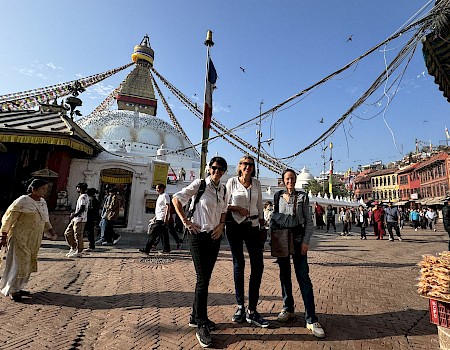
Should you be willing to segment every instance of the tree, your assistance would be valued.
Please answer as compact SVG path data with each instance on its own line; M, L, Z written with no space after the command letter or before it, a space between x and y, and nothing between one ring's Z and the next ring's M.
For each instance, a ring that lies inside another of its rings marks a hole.
M324 187L322 182L320 182L315 179L308 181L307 186L306 184L304 188L306 192L312 191L310 192L314 195L316 195L320 192L323 196L324 192L325 187L325 193L329 194L329 184L327 179ZM345 187L344 183L339 179L333 175L332 180L333 189L332 189L334 198L337 196L346 197L349 195L349 191Z

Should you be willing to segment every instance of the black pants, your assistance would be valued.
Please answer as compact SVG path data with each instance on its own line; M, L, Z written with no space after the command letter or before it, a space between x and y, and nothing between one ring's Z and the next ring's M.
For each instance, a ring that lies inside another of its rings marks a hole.
M162 220L158 220L149 225L148 234L148 238L145 249L145 253L149 253L152 247L156 244L158 239L161 239L163 243L163 251L170 252L170 245L167 226Z
M363 226L360 227L361 231L361 238L366 238L366 228Z
M330 224L333 226L334 230L334 232L336 232L336 228L335 221L333 218L327 218L327 225L326 229L328 232Z
M245 243L249 256L251 270L249 284L249 288L248 309L252 311L256 311L258 301L261 282L264 268L262 247L263 247L259 234L259 226L252 227L250 222L238 224L233 221L227 224L226 232L233 258L234 278L236 300L238 305L244 305L245 294L244 291L244 277L245 263L243 245Z
M207 313L208 290L211 277L213 270L219 251L221 239L215 240L211 239L211 232L201 232L197 234L190 234L189 237L191 254L196 273L196 281L194 302L191 315L199 327L207 322L208 318Z
M394 228L395 231L397 236L401 238L399 226L397 222L387 222L387 229L389 234L389 238L392 238L393 240L393 233L392 229Z
M89 248L91 249L95 249L95 230L96 222L92 221L87 221L85 227L85 232L87 235L89 242Z

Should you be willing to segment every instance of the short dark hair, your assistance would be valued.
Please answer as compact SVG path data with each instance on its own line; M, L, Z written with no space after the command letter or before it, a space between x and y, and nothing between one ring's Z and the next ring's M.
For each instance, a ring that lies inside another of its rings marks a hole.
M160 183L156 185L156 188L160 188L165 189L166 187L167 186L163 183Z
M114 186L112 186L108 188L108 192L115 193L119 192L118 191L118 189Z
M93 188L88 188L86 192L87 195L89 196L93 196L98 193L97 189Z
M212 158L209 163L209 167L211 167L215 162L219 164L223 169L225 172L227 169L227 164L226 160L222 157L218 156L216 156Z
M76 187L82 189L84 191L86 191L88 187L87 183L81 182L83 183L78 183Z

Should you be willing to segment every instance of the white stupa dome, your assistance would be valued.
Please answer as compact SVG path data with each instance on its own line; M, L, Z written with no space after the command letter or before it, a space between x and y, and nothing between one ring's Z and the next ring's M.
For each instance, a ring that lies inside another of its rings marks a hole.
M77 124L81 127L92 137L104 147L108 147L108 144L114 145L125 142L126 146L133 151L153 153L163 144L168 151L175 151L189 147L189 143L178 130L162 119L144 113L122 110L112 110L103 112L93 116L88 116L77 121ZM195 153L192 149L187 149L182 152L188 156L197 157Z
M297 177L297 179L295 187L298 188L304 188L306 184L307 185L309 181L314 180L314 176L309 172L309 170L305 167L304 166L300 173Z

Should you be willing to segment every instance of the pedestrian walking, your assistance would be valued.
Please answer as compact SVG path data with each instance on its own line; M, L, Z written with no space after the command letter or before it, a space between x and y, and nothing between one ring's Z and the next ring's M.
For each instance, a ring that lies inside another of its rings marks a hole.
M310 212L308 195L304 192L295 190L296 174L294 170L290 169L285 169L282 174L282 178L285 189L276 193L274 198L279 200L274 200L274 212L271 222L271 230L288 228L291 233L294 237L294 252L292 259L296 277L300 287L305 309L306 326L316 337L321 338L325 337L325 333L319 322L315 310L313 286L309 276L309 268L307 260L307 255L310 239L313 233L311 213ZM294 316L294 309L295 305L292 291L291 270L291 255L285 257L277 257L277 261L280 269L280 278L283 301L283 308L276 319L281 322L286 322Z
M168 227L170 216L170 197L165 191L166 186L161 183L156 186L156 190L158 194L158 196L155 207L155 215L152 220L150 220L148 227L148 237L147 242L145 248L139 250L144 253L149 254L152 248L155 247L158 241L161 240L163 244L163 249L162 253L167 254L171 252Z
M219 252L222 235L224 230L227 208L226 187L219 182L227 168L227 163L224 158L216 156L209 161L208 176L205 180L195 179L192 183L173 195L172 201L176 211L189 233L190 250L196 273L196 280L195 293L192 311L189 323L189 327L197 327L196 337L202 347L209 347L212 343L210 331L215 329L215 323L208 319L207 308L209 283ZM194 211L192 217L187 217L182 208L191 200L190 212Z
M331 205L328 205L326 211L327 226L326 227L326 233L328 233L330 225L330 223L333 227L334 231L334 233L336 233L335 216L335 211Z
M324 208L318 203L316 201L314 210L316 222L316 228L319 229L323 229L325 224L324 221L323 216L325 212Z
M246 321L259 327L265 328L269 326L269 322L263 318L256 310L259 298L259 292L264 268L263 257L263 243L260 238L260 228L264 228L264 219L261 184L256 177L255 162L253 156L245 155L239 160L237 175L229 179L226 185L228 196L228 211L231 215L226 225L226 234L233 257L233 266L236 301L238 306L232 318L233 322L240 323ZM244 291L245 263L243 246L244 242L250 259L250 265L251 271L248 289L248 309L245 310L244 303L245 295Z
M448 234L449 236L448 250L450 251L450 208L449 204L450 198L446 198L444 202L444 205L442 209L442 217L444 228Z
M384 218L385 214L383 209L379 203L374 201L373 205L372 216L374 231L377 240L382 240L384 235L385 235L385 226L384 224L385 220Z
M96 227L98 226L100 218L99 212L100 208L100 203L96 196L98 191L94 188L88 188L86 192L89 198L87 213L87 219L86 224L84 229L89 241L89 247L83 250L86 252L95 251L95 235Z
M426 211L425 215L427 222L427 226L428 226L430 230L432 230L436 231L435 220L436 222L436 212L432 209L434 208L428 208L427 213Z
M415 230L416 232L420 224L420 215L417 209L413 209L410 213L410 219L412 222Z
M40 179L36 179L32 181L27 190L27 194L19 197L8 207L2 218L0 247L7 247L5 267L0 282L0 290L3 295L8 296L14 301L18 302L22 301L22 296L29 296L31 292L23 290L29 281L31 273L37 271L37 256L41 243L44 232L48 231L51 238L56 240L56 236L53 232L52 225L50 224L47 206L46 202L43 198L47 191L47 182Z
M402 241L402 237L401 237L399 225L400 221L400 216L397 207L392 206L392 202L389 201L387 204L388 205L385 209L385 216L386 224L389 235L389 241L394 241L393 232L393 228L395 231L399 241Z
M117 244L122 237L114 231L114 224L119 216L120 209L121 203L121 198L118 192L118 189L114 186L110 186L107 190L108 194L105 199L101 214L101 220L100 225L101 231L101 235L100 239L95 242L102 245Z
M89 202L89 198L86 193L88 186L86 183L80 183L75 187L79 195L77 201L75 211L70 214L70 222L66 229L64 233L65 238L70 248L69 252L66 255L67 257L72 258L81 257L83 251L84 245L83 236L86 223L87 219L87 213Z
M368 216L367 212L364 208L363 205L360 205L356 214L356 226L360 227L361 233L361 237L362 241L367 239L366 234L366 229L368 226Z

